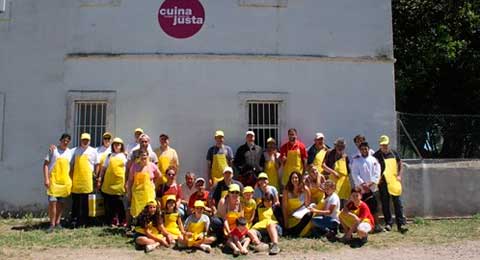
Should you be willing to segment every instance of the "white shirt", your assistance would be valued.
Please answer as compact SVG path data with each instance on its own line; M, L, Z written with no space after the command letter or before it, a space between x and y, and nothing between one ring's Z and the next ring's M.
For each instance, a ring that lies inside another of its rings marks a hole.
M369 188L374 192L378 190L377 185L380 179L381 169L380 165L376 158L370 155L366 158L361 156L354 159L352 163L352 178L354 182L355 187L357 187L364 183L371 182L376 183Z
M191 195L197 191L197 190L195 186L196 185L192 185L192 186L191 190L186 183L182 183L184 184L181 184L182 196L182 200L184 200L188 202Z
M71 163L72 164L76 163L75 162L75 158L78 156L86 155L88 158L90 168L93 172L94 170L95 165L96 165L100 163L100 159L97 152L95 148L91 147L90 146L85 149L80 146L78 147L76 147L74 153L73 152L73 157Z
M44 160L48 162L48 166L49 172L50 174L58 158L63 158L67 159L69 163L71 162L73 151L67 147L65 150L62 150L58 148L54 149L52 153L50 150L44 159Z
M325 198L325 209L329 209L331 205L335 205L336 206L335 208L329 216L338 223L340 223L338 215L339 213L340 204L340 200L337 194L334 191L329 197Z

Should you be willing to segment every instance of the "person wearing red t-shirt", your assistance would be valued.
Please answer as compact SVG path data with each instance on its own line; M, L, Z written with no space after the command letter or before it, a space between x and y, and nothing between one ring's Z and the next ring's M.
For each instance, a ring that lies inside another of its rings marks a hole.
M283 165L283 169L282 184L285 185L288 181L291 173L295 171L301 173L303 173L306 168L307 158L308 158L305 146L302 142L297 139L297 130L293 128L288 130L288 142L282 145L280 149L280 156Z
M166 199L168 195L174 195L176 198L176 206L182 218L185 216L185 209L182 203L182 192L181 185L177 184L176 179L176 168L170 166L166 171L165 175L167 176L167 182L161 185L157 191L156 190L157 199L160 199L161 203L161 207L162 209L166 207Z
M209 191L206 191L206 183L205 179L200 177L201 178L197 178L194 185L197 190L190 196L188 204L188 212L187 216L194 212L194 207L195 201L199 200L204 202L205 206L204 210L206 211L207 215L211 215L213 212L212 213L212 208L208 206L209 200L208 201Z
M358 187L352 189L350 198L345 205L344 209L342 211L339 215L340 221L344 231L345 236L341 239L345 242L349 242L352 238L352 233L357 233L363 244L367 241L368 233L373 230L375 224L374 219L369 209L367 204L361 200L362 196L361 189Z

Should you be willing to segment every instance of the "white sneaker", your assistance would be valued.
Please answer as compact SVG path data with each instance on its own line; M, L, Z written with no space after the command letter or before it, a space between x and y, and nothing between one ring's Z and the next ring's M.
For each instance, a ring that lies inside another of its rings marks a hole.
M201 243L200 248L207 253L210 253L211 251L211 246L206 244L202 244Z
M145 247L145 253L147 253L151 252L160 245L159 244L158 242L153 244L147 245Z

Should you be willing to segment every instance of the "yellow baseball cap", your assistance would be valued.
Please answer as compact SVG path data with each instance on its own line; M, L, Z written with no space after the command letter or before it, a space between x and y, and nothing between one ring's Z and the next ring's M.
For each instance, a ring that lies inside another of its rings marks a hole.
M205 204L204 201L198 200L196 200L194 204L195 209L196 208L199 207L205 208Z
M143 134L144 132L145 131L141 128L136 128L134 131L134 133L139 132Z
M103 138L108 137L110 137L111 139L112 135L110 132L105 132L102 136Z
M89 133L82 133L81 136L82 137L79 139L83 140L87 140L85 139L90 140L91 140L91 137Z
M261 172L258 176L258 179L267 179L268 181L268 176L265 172Z
M154 200L147 202L146 206L147 205L152 205L157 206L157 201Z
M243 191L244 195L246 193L253 193L254 191L254 189L250 186L246 186Z
M215 137L219 136L224 137L224 132L222 130L218 130L215 132L215 136L213 137Z
M387 135L383 135L381 136L380 136L379 140L379 144L382 145L388 145L389 143L389 137Z
M234 183L234 184L229 185L229 190L227 191L232 192L240 192L240 187L239 185Z
M269 137L266 142L267 144L270 143L276 143L276 140L274 138L270 137Z
M112 142L113 143L117 143L124 144L122 139L118 137L115 137Z

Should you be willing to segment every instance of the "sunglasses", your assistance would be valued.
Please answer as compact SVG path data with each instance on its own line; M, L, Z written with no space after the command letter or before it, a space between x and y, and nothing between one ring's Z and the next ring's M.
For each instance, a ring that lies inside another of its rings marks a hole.
M234 194L238 195L241 193L237 191L232 191L234 192L230 192L230 194Z
M167 176L171 177L175 176L175 174L167 174Z

